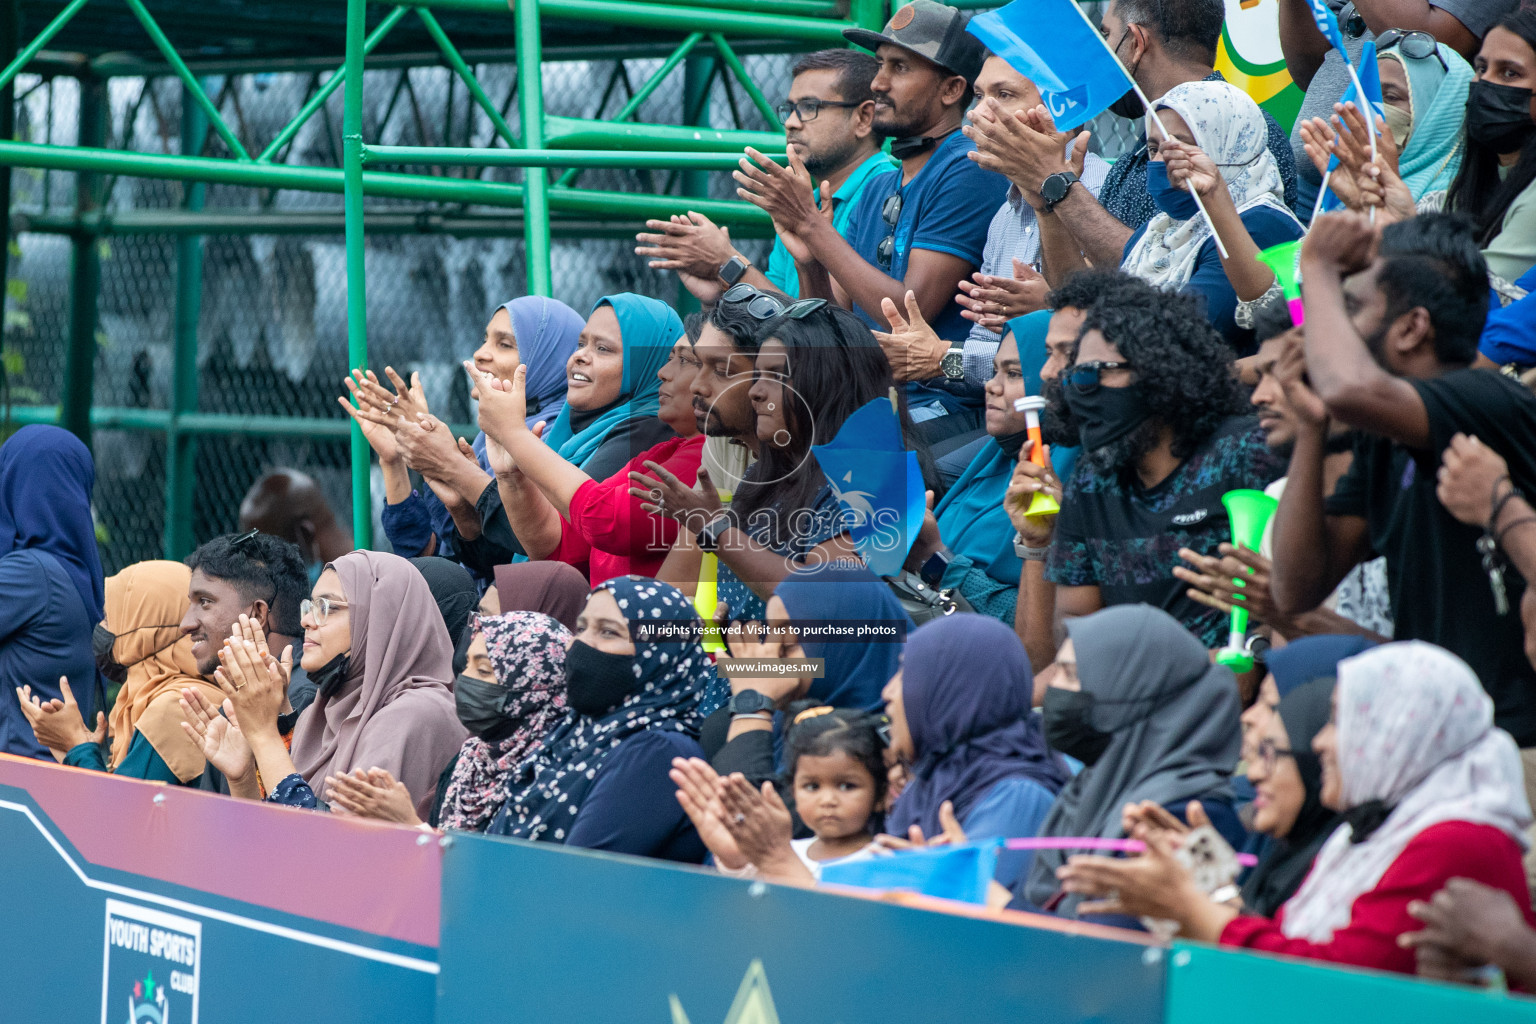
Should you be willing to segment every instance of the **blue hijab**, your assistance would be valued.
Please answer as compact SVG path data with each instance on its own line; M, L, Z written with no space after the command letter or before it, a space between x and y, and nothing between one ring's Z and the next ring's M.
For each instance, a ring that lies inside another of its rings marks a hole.
M20 429L0 447L0 556L24 549L42 550L56 559L70 577L93 623L99 623L104 617L104 581L91 510L94 470L91 453L77 437L60 427L31 424Z
M594 306L593 313L606 304L613 309L618 319L622 342L622 385L619 397L579 430L573 430L570 407L566 405L544 435L545 441L567 461L580 466L593 454L614 427L636 417L655 415L659 408L658 396L660 384L657 374L670 357L672 347L683 333L682 321L669 306L657 300L626 292L604 296Z
M1412 110L1411 133L1399 159L1399 174L1415 200L1432 191L1448 189L1459 169L1464 149L1463 125L1469 88L1474 75L1470 65L1448 46L1437 44L1438 57L1411 58L1395 47L1380 54L1379 59L1398 60L1404 69L1409 85Z
M523 296L498 307L508 311L521 362L526 368L527 425L530 429L539 422L553 423L564 409L567 384L566 365L577 344L584 322L578 313L562 302L542 296ZM484 449L481 437L477 450Z
M1069 779L1064 762L1048 748L1037 717L1031 713L1033 677L1025 652L1013 630L992 618L973 614L956 614L927 622L909 638L902 667L902 702L915 753L910 779L887 819L887 832L902 836L917 823L929 837L940 833L939 811L943 802L952 801L957 819L962 820L1002 780L1014 777L1031 778L1055 795Z
M965 556L994 580L1017 587L1023 564L1013 549L1015 530L1002 503L1023 439L1016 435L1007 439L998 438L983 447L935 509L940 532L951 552ZM1009 328L1017 342L1026 395L1040 394L1040 371L1046 361L1045 334L1052 314L1048 311L1038 311L1010 321Z
M1299 687L1315 679L1335 676L1338 662L1375 646L1373 642L1362 636L1322 634L1302 637L1282 647L1270 650L1267 655L1266 667L1273 677L1282 700Z
M865 568L829 563L794 570L774 590L795 623L854 622L900 624L901 637L888 642L827 642L823 640L801 640L806 657L826 659L824 677L813 681L807 696L834 707L875 711L882 706L881 691L900 666L905 637L914 627L890 587Z

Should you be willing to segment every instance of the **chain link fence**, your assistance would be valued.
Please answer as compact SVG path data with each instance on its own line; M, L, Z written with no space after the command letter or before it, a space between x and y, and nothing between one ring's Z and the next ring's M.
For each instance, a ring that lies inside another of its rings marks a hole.
M339 195L210 185L201 188L204 209L277 215L304 213L335 216L333 233L209 234L201 238L201 291L197 325L198 413L344 419L336 403L346 371L345 264ZM521 231L474 237L369 230L367 251L368 337L372 364L421 374L434 408L452 423L467 423L472 414L459 363L478 347L486 319L498 304L523 293L526 276ZM18 169L12 172L13 213L56 228L13 233L5 312L3 399L9 408L59 402L70 321L72 241L56 224L75 211L77 181L72 173ZM93 242L101 266L94 406L165 411L170 405L174 349L178 239L169 234L104 233ZM273 466L295 466L318 479L343 522L351 518L346 437L203 435L196 442L192 530L195 543L235 528L241 498L251 483ZM94 433L97 468L96 510L107 571L162 554L166 514L164 433L100 428ZM489 146L496 130L451 71L441 66L366 73L364 137L383 144ZM675 278L647 269L628 238L557 238L552 245L553 294L583 313L604 293L628 290L672 301L680 297ZM297 72L206 79L205 86L228 123L253 154L273 139L323 79ZM107 146L144 152L180 153L182 88L173 77L111 79L107 91ZM543 67L546 112L555 116L610 119L662 62L658 59L552 62ZM770 127L739 84L701 47L693 74L708 74L708 104L685 111L687 70L680 66L637 110L640 121L760 130ZM76 145L82 94L76 80L22 75L17 82L17 138L28 141ZM574 183L583 188L676 194L701 184L712 199L735 198L730 175L589 169ZM292 164L340 167L341 90L294 136L285 159ZM108 215L183 209L189 196L184 183L123 178L103 182ZM743 64L771 103L787 93L793 56L747 54ZM477 66L484 89L517 131L514 66ZM517 169L454 167L426 172L519 182ZM1118 155L1128 136L1117 119L1105 118L1114 129L1099 136L1105 156ZM405 200L369 199L373 213L421 209ZM765 260L770 241L744 238L739 246L757 261ZM205 156L230 155L211 132L202 145ZM437 207L439 213L509 213Z

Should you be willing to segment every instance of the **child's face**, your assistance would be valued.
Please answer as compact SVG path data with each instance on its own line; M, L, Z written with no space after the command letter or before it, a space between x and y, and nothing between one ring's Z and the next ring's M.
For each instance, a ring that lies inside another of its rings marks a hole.
M803 821L822 841L842 839L864 832L875 807L875 780L864 765L843 750L826 756L801 755L797 760L794 780L796 807Z

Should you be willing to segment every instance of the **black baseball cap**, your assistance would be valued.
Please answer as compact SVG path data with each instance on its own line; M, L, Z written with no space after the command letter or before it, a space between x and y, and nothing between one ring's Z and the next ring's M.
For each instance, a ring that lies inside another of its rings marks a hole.
M849 42L873 52L882 44L894 45L912 52L964 79L973 86L988 53L981 41L966 31L967 19L960 10L931 0L914 0L894 13L881 33L863 29L845 29L842 34Z

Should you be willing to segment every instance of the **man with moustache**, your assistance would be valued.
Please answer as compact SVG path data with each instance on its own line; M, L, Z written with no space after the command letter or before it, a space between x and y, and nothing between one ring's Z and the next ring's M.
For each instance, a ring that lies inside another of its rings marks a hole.
M832 191L832 227L845 234L855 201L871 178L896 166L880 149L884 137L873 128L874 106L870 85L879 67L871 55L848 49L827 49L804 55L794 64L788 97L776 110L784 126L787 148L796 152L817 188L814 198L820 204L820 186L824 181ZM651 269L672 269L699 300L711 303L724 287L740 282L798 297L799 281L793 258L781 240L776 239L765 267L757 267L732 245L727 229L692 211L685 217L647 221L648 233L637 234L637 255L649 257Z

